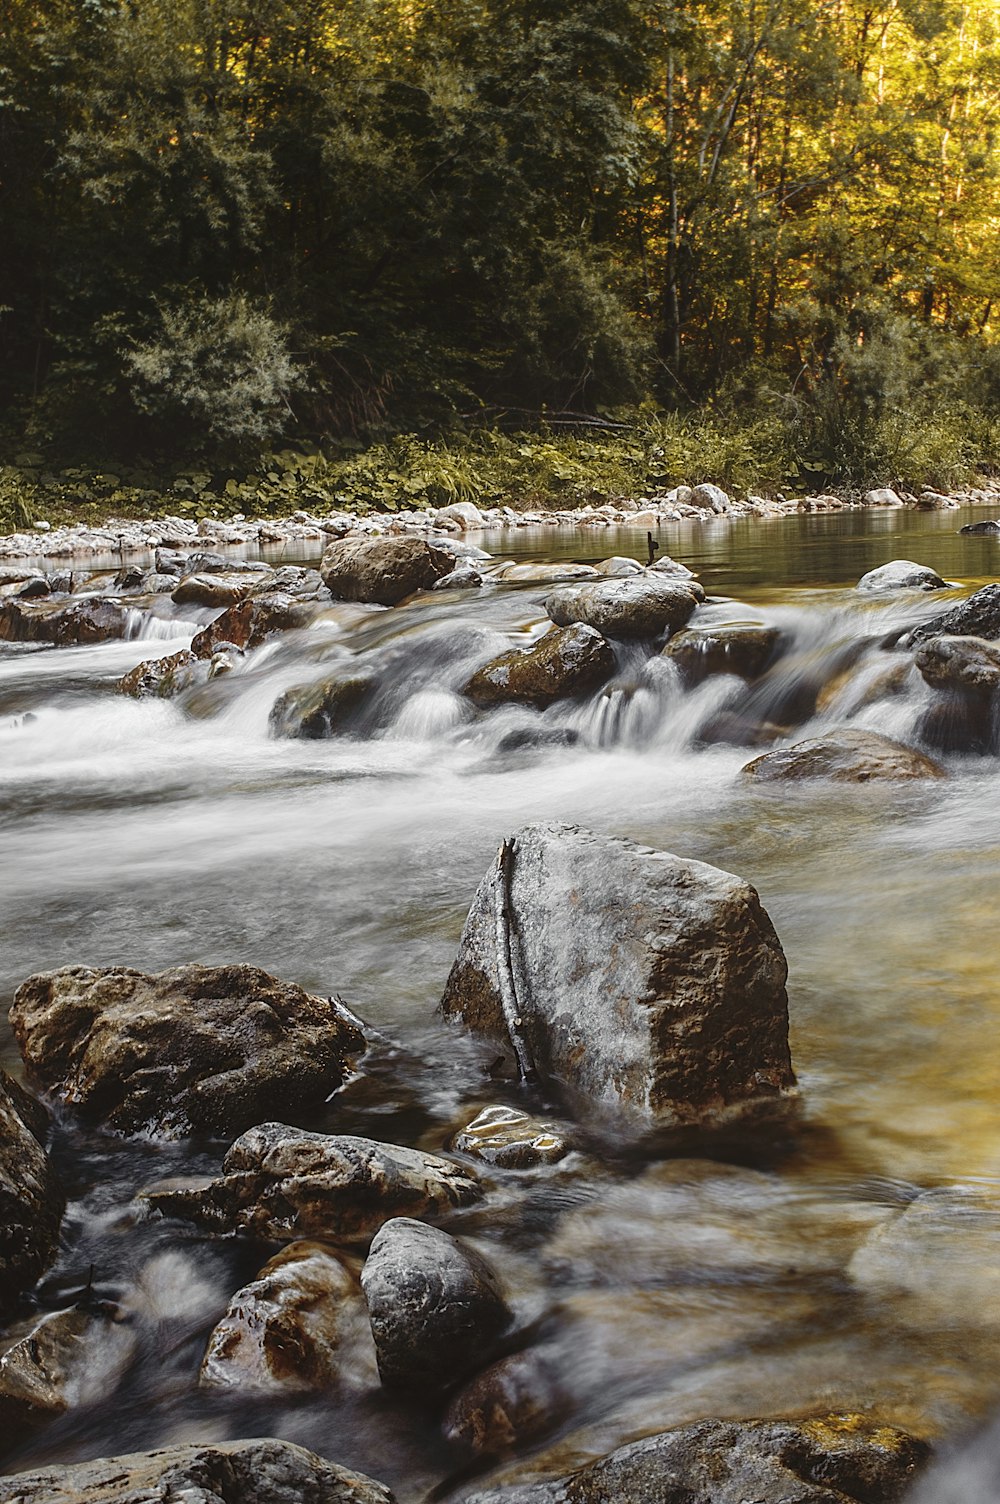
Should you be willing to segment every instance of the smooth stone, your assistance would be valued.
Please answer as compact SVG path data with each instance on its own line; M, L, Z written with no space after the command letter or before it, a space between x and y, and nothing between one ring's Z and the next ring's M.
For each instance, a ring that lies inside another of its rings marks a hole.
M268 726L271 737L299 739L325 739L348 729L355 714L363 709L378 688L379 678L367 668L348 673L335 674L311 684L295 686L285 691L275 702L269 714Z
M43 1146L48 1116L6 1073L0 1070L0 1315L14 1305L20 1292L34 1284L54 1258L65 1199Z
M520 1033L533 1069L566 1085L608 1110L622 1112L638 1126L709 1126L787 1117L796 1096L789 1054L785 959L777 936L755 890L740 878L701 863L575 826L554 823L529 826L513 838L509 900L512 971ZM498 881L494 864L476 891L442 1001L442 1010L502 1045L511 1047L498 972Z
M378 1383L372 1340L364 1304L356 1279L332 1250L319 1242L299 1241L288 1245L262 1268L253 1282L237 1291L210 1337L198 1377L201 1387L238 1391L249 1390L279 1393L369 1387Z
M749 763L741 770L745 778L758 782L793 781L820 778L835 782L863 783L867 781L929 779L947 776L941 766L920 752L876 733L847 728L835 730L762 755Z
M905 504L894 489L888 488L874 488L865 493L863 500L866 507L889 507L898 508Z
M1000 686L1000 645L973 636L942 636L931 639L918 649L914 663L927 684L936 689L949 689L972 695L993 695Z
M473 502L458 502L449 504L437 510L437 516L439 520L449 520L457 522L463 531L478 530L485 528L486 522L481 511Z
M317 614L317 606L285 593L272 592L252 596L231 605L192 638L191 650L198 658L210 657L224 642L246 651L259 646L275 634L308 626Z
M456 1385L488 1360L491 1349L513 1320L495 1271L482 1254L445 1232L409 1218L396 1218L384 1224L374 1239L361 1275L383 1385L422 1394L441 1392Z
M764 672L773 658L780 639L778 628L737 624L724 624L718 627L688 628L674 635L663 648L662 656L677 664L687 682L693 686L713 674L731 674L752 680Z
M859 580L856 589L863 593L885 593L906 589L915 589L926 591L946 588L946 583L937 572L930 568L907 560L894 560L868 572Z
M961 535L994 535L1000 533L1000 521L991 519L965 525L958 530Z
M270 1110L299 1111L324 1100L344 1082L367 1043L356 1017L334 999L316 997L251 965L207 967L194 964L151 975L126 967L99 969L72 967L31 977L17 989L9 1018L26 1063L33 1075L78 1112L123 1134L173 1139L196 1133L230 1134L256 1122Z
M455 556L418 538L391 537L380 539L345 538L330 545L323 556L319 572L334 598L393 606L417 591L429 589L455 566Z
M228 608L252 594L261 592L274 586L274 571L268 571L266 575L247 571L222 572L190 574L183 578L170 595L175 604L203 606L213 608Z
M0 1478L0 1504L296 1504L396 1504L390 1490L365 1475L342 1468L291 1442L265 1438L174 1446L93 1461L47 1467Z
M483 577L479 570L471 563L466 561L460 561L450 573L443 576L433 585L432 589L437 592L469 588L479 588L483 583Z
M623 578L641 576L645 571L644 566L634 558L622 556L613 556L597 563L594 567L597 573L606 578Z
M561 699L584 695L597 688L616 670L615 652L600 633L589 627L576 624L570 627L549 629L528 651L514 649L501 655L477 670L465 687L464 693L476 704L485 708L508 703L525 704L543 709Z
M530 1349L509 1355L490 1365L474 1377L449 1405L442 1426L446 1438L453 1444L460 1444L477 1456L498 1457L516 1453L547 1435L567 1411L567 1394L559 1366L546 1355Z
M104 1397L114 1386L133 1358L138 1342L130 1325L77 1307L44 1315L0 1356L0 1425L12 1438L21 1427L36 1427L61 1414Z
M503 1105L491 1105L482 1109L454 1138L451 1148L495 1167L507 1169L526 1169L557 1162L569 1152L570 1145L558 1128L519 1109Z
M675 631L687 622L698 604L697 596L690 584L669 576L659 577L647 572L642 578L602 581L592 584L565 586L551 593L545 602L546 612L558 626L569 626L579 621L608 637L629 639L655 637L668 630Z
M553 563L532 563L512 564L501 567L497 577L506 584L553 583L597 578L598 572L596 567L567 560Z
M703 483L690 488L690 493L685 499L685 504L699 509L717 514L722 514L731 510L732 506L731 500L727 493L715 484Z
M237 1138L224 1158L222 1176L200 1184L155 1186L143 1194L151 1205L165 1215L181 1217L217 1234L238 1233L283 1242L306 1238L353 1246L366 1244L387 1220L403 1215L438 1219L481 1198L483 1192L473 1172L449 1160L417 1150L354 1136L312 1133L281 1123L265 1123Z

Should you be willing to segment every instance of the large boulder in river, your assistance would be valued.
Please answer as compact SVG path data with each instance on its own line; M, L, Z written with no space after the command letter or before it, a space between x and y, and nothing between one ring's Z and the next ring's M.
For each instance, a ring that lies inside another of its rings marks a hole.
M455 567L455 555L417 538L392 537L382 539L346 538L331 544L324 553L320 568L321 577L335 598L392 606L418 590L431 589L439 579Z
M778 629L773 627L736 623L725 623L715 627L689 628L672 637L664 647L662 656L676 664L688 684L694 685L715 674L727 674L752 679L762 674L774 656L780 637Z
M188 1219L216 1234L241 1233L276 1241L312 1238L348 1245L365 1245L386 1220L400 1215L434 1219L478 1200L483 1192L474 1174L450 1160L411 1149L353 1136L311 1133L280 1123L266 1123L247 1132L232 1145L224 1158L222 1177L192 1185L181 1183L153 1187L145 1194L151 1205L165 1214Z
M470 1495L467 1504L676 1504L823 1504L886 1504L901 1499L931 1453L929 1446L905 1432L852 1414L797 1421L702 1421L628 1444L561 1480L491 1490Z
M907 560L894 560L868 572L858 581L857 590L863 593L888 593L905 589L913 589L925 591L946 588L946 583L937 572L930 568Z
M501 655L477 670L465 687L465 694L477 704L486 707L509 703L526 704L543 709L561 699L585 694L599 687L616 669L615 653L602 635L591 627L576 624L565 628L553 627L526 651L514 649Z
M213 608L228 608L250 596L271 589L275 582L274 570L258 571L235 570L188 574L172 589L171 598L176 604L201 606Z
M983 587L944 615L919 625L909 634L908 641L911 645L939 635L974 636L992 640L1000 639L1000 584L991 584Z
M55 1254L64 1199L42 1144L45 1117L6 1074L0 1070L0 1314L14 1302L21 1291L35 1283Z
M361 1278L369 1312L382 1383L424 1395L452 1387L488 1361L491 1348L513 1319L494 1270L474 1249L443 1231L406 1217L387 1221L373 1241Z
M973 636L940 636L925 643L918 651L914 661L925 682L937 689L955 690L963 694L978 696L992 696L1000 687L1000 645Z
M32 976L17 989L9 1018L29 1069L35 1077L81 1113L121 1133L176 1139L194 1133L231 1134L279 1109L288 1114L321 1102L342 1084L366 1044L358 1019L334 999L316 997L251 965L205 966L194 964L151 975L125 967L98 969L78 966Z
M762 755L749 763L741 770L746 778L759 782L792 781L820 778L836 782L863 783L875 780L908 780L946 777L941 766L920 752L874 732L843 727Z
M286 1393L377 1384L373 1346L366 1310L357 1281L333 1250L321 1243L306 1240L292 1243L269 1261L251 1283L237 1291L210 1337L199 1375L200 1386L228 1390Z
M666 631L674 631L686 624L699 602L701 590L691 582L673 577L646 573L642 577L606 580L580 585L567 585L554 590L544 603L547 614L559 627L582 623L611 638L630 639L655 637Z
M91 644L127 637L129 633L130 614L127 608L115 600L88 598L58 605L7 599L0 602L0 640L23 642L48 642L60 647Z
M231 644L241 649L254 649L276 633L307 626L316 614L316 606L281 592L271 592L241 600L226 609L192 638L191 651L200 658L210 657L222 644Z
M567 824L528 826L508 846L508 859L487 875L473 899L441 1008L500 1043L512 1043L523 1067L553 1078L610 1109L621 1109L641 1126L708 1126L787 1115L795 1090L789 1054L785 959L777 936L755 890L742 879L704 864Z
M336 1465L291 1442L267 1438L236 1441L188 1444L86 1462L52 1466L0 1478L0 1504L137 1504L141 1503L184 1504L395 1504L391 1491L370 1478Z

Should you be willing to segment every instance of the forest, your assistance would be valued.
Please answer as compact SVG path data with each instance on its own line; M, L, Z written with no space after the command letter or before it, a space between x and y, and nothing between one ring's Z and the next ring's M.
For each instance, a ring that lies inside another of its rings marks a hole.
M989 467L1000 453L996 197L1000 92L1000 9L984 0L545 0L7 0L0 40L0 432L7 459L26 449L50 461L204 456L211 465L286 445L342 455L405 434L433 444L481 434L688 435L696 450L737 449L776 483L844 485Z

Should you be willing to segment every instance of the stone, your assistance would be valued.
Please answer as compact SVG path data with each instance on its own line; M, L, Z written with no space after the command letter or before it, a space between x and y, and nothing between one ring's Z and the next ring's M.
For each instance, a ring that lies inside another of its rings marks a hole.
M65 1465L51 1466L0 1478L0 1504L150 1504L159 1500L166 1504L395 1504L390 1490L365 1475L342 1468L291 1442L266 1438L173 1446L152 1451Z
M292 687L284 692L275 702L269 715L269 732L272 737L299 739L325 739L348 729L355 714L364 707L378 688L379 678L367 668L347 674L335 674L314 683Z
M251 965L205 966L194 964L151 975L126 967L95 969L78 966L32 976L17 989L9 1017L30 1073L81 1114L123 1134L175 1139L195 1133L230 1134L258 1121L271 1110L302 1111L326 1098L342 1084L367 1046L358 1020L337 1001L312 995Z
M475 1174L452 1161L417 1150L352 1136L312 1133L281 1123L266 1123L237 1138L223 1159L223 1176L197 1185L169 1184L146 1191L148 1202L163 1214L187 1219L215 1234L239 1233L280 1242L309 1238L350 1246L366 1244L388 1219L402 1215L436 1219L480 1199L482 1191Z
M43 1146L46 1115L5 1072L0 1071L0 1315L13 1306L20 1292L34 1284L51 1262L56 1250L64 1198Z
M543 709L561 699L584 695L597 688L616 670L615 653L602 635L591 627L576 624L570 627L549 629L528 651L514 649L501 655L477 670L465 687L464 693L478 706L487 707L509 703L525 704Z
M620 556L613 556L599 562L594 568L598 574L606 578L623 578L640 576L645 572L644 567L639 561L633 558Z
M321 577L335 598L393 606L418 590L431 589L437 580L454 568L455 556L420 539L404 537L378 539L347 538L333 543L325 551L320 568Z
M118 693L134 698L172 698L190 688L207 682L210 676L210 665L186 648L160 659L144 660L117 681L115 687Z
M887 593L904 589L915 589L925 591L947 588L946 583L937 572L930 568L907 560L894 560L868 572L858 581L857 590L863 593Z
M655 574L663 574L693 580L695 574L687 567L667 554L660 554L649 567L649 571ZM699 598L704 599L703 591Z
M507 883L511 962L506 983L512 983L526 1065L643 1127L713 1126L787 1117L796 1096L788 1046L786 963L776 934L754 888L736 876L701 863L565 824L542 824L524 828L513 841ZM441 1008L502 1045L510 1046L498 967L498 876L492 867L474 896Z
M191 650L198 658L211 657L223 643L245 650L257 647L277 633L308 626L316 614L316 606L281 592L271 592L241 600L227 608L192 639Z
M940 636L925 643L919 648L914 661L925 682L935 689L949 689L976 696L992 696L1000 686L1000 645L973 636Z
M0 600L0 640L23 642L49 642L61 647L90 644L127 637L129 633L130 614L126 608L114 600L88 598L54 606L47 601L41 604L8 599Z
M481 511L473 502L457 502L444 506L437 511L437 518L457 522L463 531L480 530L486 527L486 522Z
M895 490L888 488L874 488L865 493L863 503L865 507L890 507L895 508L902 507L904 503Z
M478 1252L442 1230L403 1216L385 1223L374 1239L360 1279L368 1306L381 1379L386 1386L424 1394L448 1390L482 1365L513 1318L494 1270Z
M568 1411L567 1397L558 1365L544 1355L530 1349L511 1354L490 1365L474 1377L449 1405L442 1426L446 1438L454 1444L461 1444L477 1456L498 1457L519 1452L544 1437Z
M432 588L436 592L480 587L483 583L483 577L479 570L471 562L460 560L451 572L441 577Z
M1000 533L1000 520L989 519L974 523L966 524L958 530L961 535L994 535Z
M1000 639L1000 584L991 584L983 587L944 615L919 625L908 635L907 644L913 645L939 635L974 636L992 641Z
M248 571L232 571L190 574L184 577L171 593L171 597L175 604L200 606L214 608L228 608L252 594L263 592L274 585L274 573L269 570L264 574Z
M103 1398L120 1378L135 1354L137 1343L132 1327L105 1314L76 1307L47 1314L34 1322L29 1330L5 1350L0 1360L0 1429L13 1436L17 1431L42 1424L78 1406Z
M356 1280L336 1254L324 1244L305 1240L289 1244L263 1267L252 1283L237 1291L209 1339L198 1381L203 1388L282 1393L360 1387L378 1382L366 1310Z
M698 604L697 596L689 584L678 579L646 573L642 578L601 581L593 584L571 585L557 589L544 601L547 614L559 626L568 626L579 622L591 627L607 637L628 639L655 637L666 631L674 631L686 624Z
M707 483L702 483L691 488L689 496L685 499L687 505L717 514L721 514L731 510L732 503L726 492L716 485Z
M490 1165L505 1169L526 1169L557 1162L567 1154L570 1146L564 1136L554 1125L541 1121L520 1109L498 1104L484 1107L454 1138L451 1148Z
M494 1489L468 1496L467 1504L752 1504L884 1504L901 1499L930 1456L928 1444L894 1427L875 1424L858 1415L831 1415L803 1421L704 1421L635 1441L558 1481Z
M571 559L550 563L527 563L503 565L496 576L506 584L545 584L598 578L598 568L587 564L574 563Z
M874 780L904 780L942 778L947 775L941 766L920 752L874 732L843 728L766 753L745 765L742 772L746 778L758 782L787 781L820 778L836 782L862 783Z
M774 657L780 638L778 628L728 623L716 627L688 628L671 637L663 649L663 656L676 664L688 685L694 685L715 674L730 674L753 680L764 672Z

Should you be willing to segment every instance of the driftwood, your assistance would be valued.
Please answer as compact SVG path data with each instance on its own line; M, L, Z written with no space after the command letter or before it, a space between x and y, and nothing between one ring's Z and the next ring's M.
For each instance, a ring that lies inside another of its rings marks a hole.
M660 547L659 541L653 538L651 531L647 531L647 536L648 556L647 565L652 567L656 554Z
M495 911L497 970L501 1003L505 1023L522 1081L529 1082L537 1078L529 1046L524 1033L524 1021L521 1015L517 994L512 943L512 922L513 918L511 886L515 841L511 837L502 842L498 851L495 878Z

